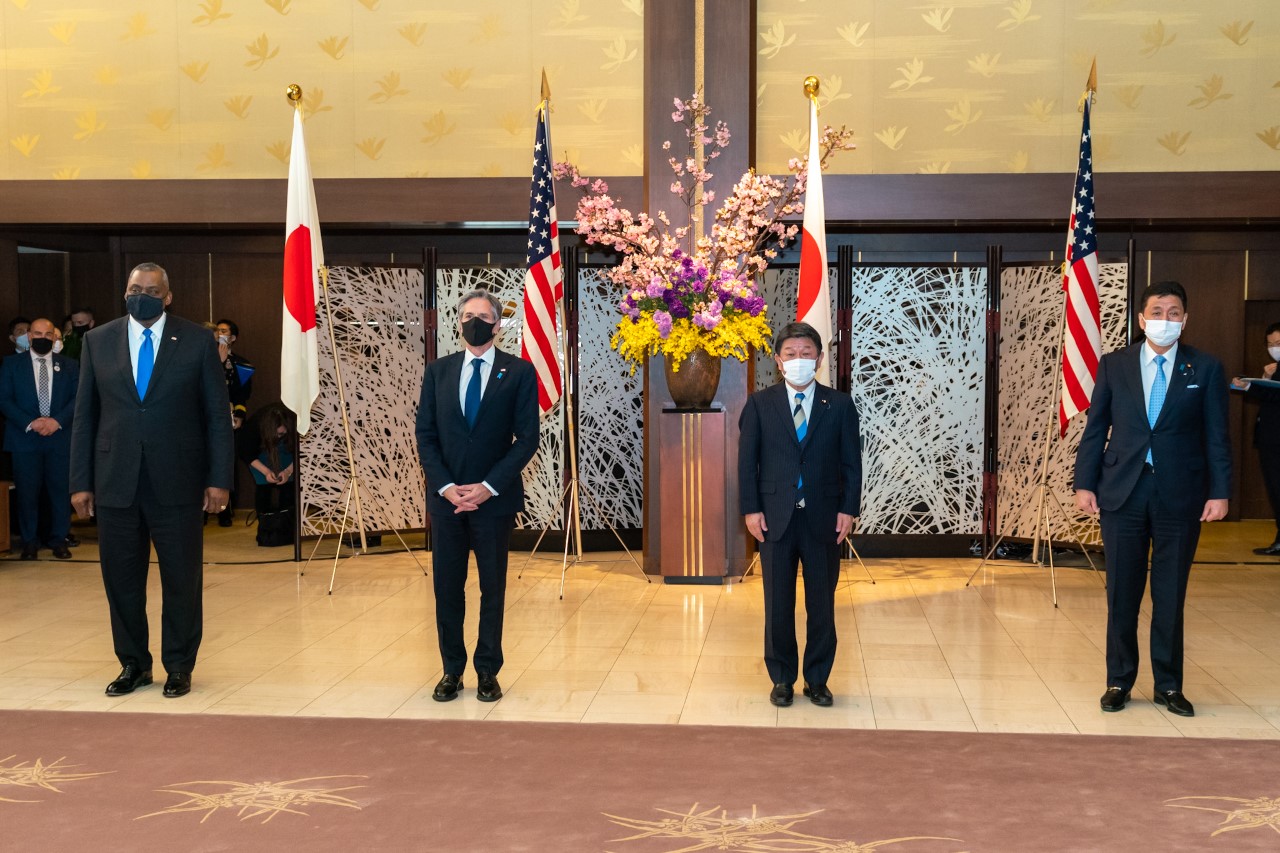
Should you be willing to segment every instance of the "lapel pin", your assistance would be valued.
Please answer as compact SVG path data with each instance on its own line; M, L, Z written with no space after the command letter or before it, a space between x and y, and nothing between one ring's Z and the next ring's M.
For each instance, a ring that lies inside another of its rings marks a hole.
M61 365L55 362L53 366L53 370L55 373L61 371Z
M498 380L502 379L506 371L506 369L504 368L500 370L499 371L496 377Z

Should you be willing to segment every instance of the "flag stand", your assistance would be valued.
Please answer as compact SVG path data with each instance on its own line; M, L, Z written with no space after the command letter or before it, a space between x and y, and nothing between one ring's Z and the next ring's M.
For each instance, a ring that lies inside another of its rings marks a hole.
M322 286L322 294L326 313L329 339L334 362L334 368L349 475L343 489L345 500L338 532L338 543L327 594L332 595L352 502L355 506L355 527L360 533L360 548L353 547L352 558L368 551L366 525L360 493L360 481L356 471L351 432L348 417L341 363L337 349L328 283L328 266L320 266L318 270ZM398 529L392 528L394 534L425 576L427 572L401 535ZM304 574L324 538L323 532L317 540L307 561L299 571L299 577Z
M561 355L562 374L565 378L565 389L562 395L564 422L570 458L570 477L560 495L560 503L563 507L568 497L568 511L563 554L559 599L563 601L565 581L569 561L571 537L575 547L573 563L581 562L583 556L581 518L581 498L586 497L595 511L603 517L601 509L589 495L581 490L577 458L577 434L573 415L572 396L569 386L570 375L567 369L567 357L562 348ZM652 582L614 527L605 523L646 581ZM518 579L522 578L523 572L533 558L550 527L549 521L543 528L518 574ZM561 329L567 333L564 304L562 297L557 306Z

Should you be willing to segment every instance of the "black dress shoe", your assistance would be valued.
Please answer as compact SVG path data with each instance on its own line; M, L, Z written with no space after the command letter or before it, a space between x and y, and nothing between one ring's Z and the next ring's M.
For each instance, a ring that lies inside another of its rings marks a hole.
M1187 717L1195 716L1194 706L1185 698L1181 691L1161 691L1157 690L1154 694L1155 704L1165 707L1170 712L1176 715Z
M770 702L774 705L780 707L786 707L791 705L793 701L793 689L792 685L783 683L776 683L773 687L770 693Z
M477 695L477 699L484 702L495 702L502 698L503 694L498 682L495 676L485 671L477 671L478 680Z
M173 672L169 673L163 688L163 694L165 698L175 698L188 694L191 689L191 674L182 672Z
M442 702L453 700L457 697L459 690L464 686L460 675L445 674L435 687L432 696L435 701Z
M825 684L817 685L810 685L806 683L803 692L805 696L809 697L812 703L819 706L828 707L833 705L833 696L831 692Z
M64 544L58 544L53 546L52 547L52 554L56 559L65 560L70 559L72 555L68 547Z
M1101 710L1105 712L1117 712L1123 710L1130 698L1130 691L1114 686L1108 688L1101 697L1100 702Z
M64 541L67 547L72 548L79 546L81 543L79 539L73 534L68 534Z
M1269 546L1262 548L1253 549L1253 554L1261 556L1280 556L1280 542L1276 542Z
M24 545L21 554L21 559L25 561L32 561L37 559L38 555L38 547L35 545Z
M151 684L153 680L151 670L143 670L135 664L126 664L118 677L106 687L106 695L114 697L129 694L139 687Z
M233 510L228 509L219 513L218 518L219 526L225 528L231 527L233 522Z

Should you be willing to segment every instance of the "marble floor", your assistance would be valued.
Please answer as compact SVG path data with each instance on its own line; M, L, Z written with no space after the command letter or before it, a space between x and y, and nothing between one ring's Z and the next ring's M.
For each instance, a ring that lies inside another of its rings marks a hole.
M248 528L206 529L205 639L190 696L165 701L158 685L119 699L107 699L102 689L117 674L91 527L72 562L0 560L0 707L60 710L450 719L473 719L1036 732L1280 739L1280 562L1252 556L1250 548L1270 542L1272 529L1261 521L1208 525L1190 586L1186 616L1186 694L1197 706L1196 718L1177 718L1150 703L1151 675L1144 669L1128 709L1104 715L1096 704L1104 684L1105 599L1101 581L1085 568L1057 569L1058 608L1054 609L1049 569L1011 562L990 563L966 586L974 559L867 559L875 584L856 562L848 562L838 591L839 651L831 683L836 706L819 709L801 698L784 710L768 703L769 680L761 662L763 603L758 574L730 586L682 586L647 583L622 553L599 553L569 568L564 599L559 600L560 557L533 559L518 579L526 554L513 552L505 624L504 699L491 705L475 700L470 670L462 698L442 705L429 697L441 670L435 642L432 585L409 554L389 547L339 563L334 595L326 594L333 560L314 563L301 578L288 549L257 549ZM152 607L153 644L158 636L159 607ZM152 602L159 602L158 580L152 574ZM475 610L474 578L467 592Z

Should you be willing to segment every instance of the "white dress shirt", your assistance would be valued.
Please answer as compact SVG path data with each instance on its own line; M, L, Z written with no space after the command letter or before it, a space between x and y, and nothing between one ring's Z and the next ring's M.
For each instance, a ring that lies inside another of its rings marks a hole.
M132 374L136 385L139 353L144 339L143 332L148 329L130 315L128 321L129 348L130 352ZM154 357L158 362L158 354L163 338L163 331L167 318L167 314L162 312L160 316L150 328L152 335L152 341Z
M52 406L52 397L53 389L56 373L54 369L54 363L52 359L53 353L42 356L38 355L33 351L29 351L31 357L34 381L38 399L40 375L40 366L41 362L46 362L48 373L50 400ZM29 432L33 429L29 423L25 431ZM52 416L52 410L50 416Z
M473 362L476 358L481 359L481 382L480 395L482 401L493 367L496 354L496 347L490 346L484 353L478 356L464 349L463 367L460 373L459 394L459 402L460 408L465 414L466 398L466 393L475 369ZM451 482L438 489L438 494L443 496L446 490L458 484ZM490 492L494 497L499 494L487 481L481 482Z

